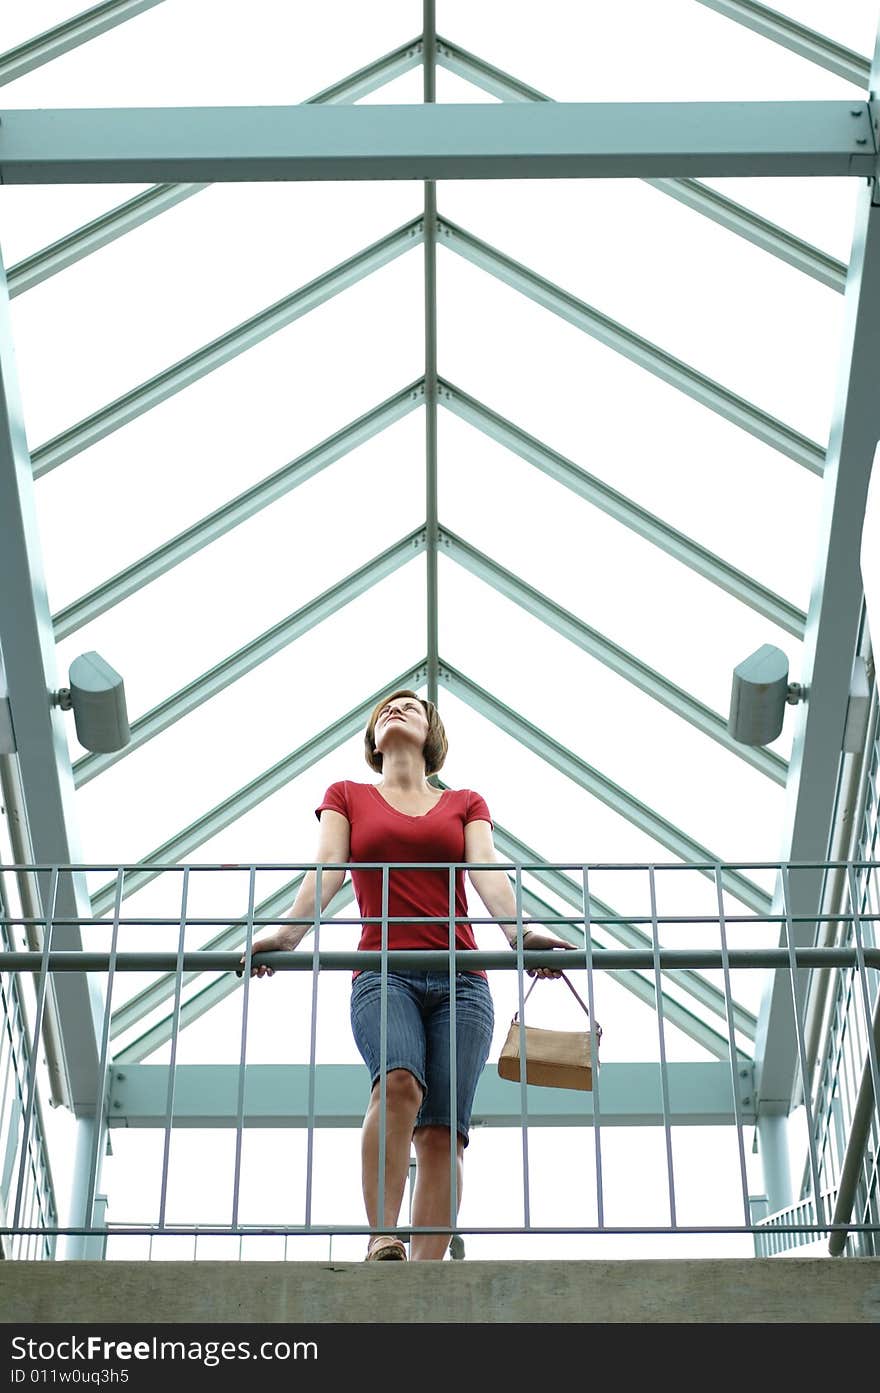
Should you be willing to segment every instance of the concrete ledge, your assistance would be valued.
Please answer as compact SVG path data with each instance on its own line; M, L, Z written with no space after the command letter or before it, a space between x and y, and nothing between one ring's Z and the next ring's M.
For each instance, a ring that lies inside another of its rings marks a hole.
M0 1262L0 1310L4 1323L103 1323L138 1324L242 1322L303 1324L322 1323L375 1323L378 1311L387 1323L840 1323L880 1323L880 1258L792 1258L778 1259L590 1261L475 1261L431 1263L235 1262L216 1261Z

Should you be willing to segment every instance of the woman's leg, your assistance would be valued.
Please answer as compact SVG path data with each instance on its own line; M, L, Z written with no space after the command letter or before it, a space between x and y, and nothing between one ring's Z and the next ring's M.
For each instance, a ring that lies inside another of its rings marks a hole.
M388 974L384 1050L382 1046L383 1021L381 975L376 972L361 972L354 980L351 999L351 1018L355 1042L374 1080L362 1130L362 1188L369 1226L373 1229L396 1227L408 1174L413 1129L424 1094L425 1037L420 1004L424 974ZM385 1067L385 1163L382 1213L379 1204L379 1156L381 1133L381 1068ZM406 1256L401 1247L399 1256Z
M453 1015L447 974L430 974L429 1008L425 1017L426 1047L426 1093L416 1121L414 1139L417 1161L417 1175L413 1206L411 1254L415 1260L443 1259L449 1243L449 1235L416 1234L416 1227L454 1227L461 1198L463 1149L467 1144L473 1100L491 1046L494 1022L491 994L485 977L464 971L455 977L456 1080L454 1109L450 1063L450 1024ZM452 1214L450 1137L454 1127L456 1138L456 1206Z
M392 1227L397 1225L409 1168L410 1150L414 1124L422 1099L422 1088L414 1076L400 1067L389 1072L386 1077L386 1108L384 1198L384 1212L379 1216L380 1080L373 1087L362 1130L362 1187L368 1221L371 1228Z
M450 1131L448 1127L430 1125L421 1127L415 1132L413 1140L417 1161L417 1168L412 1217L413 1228L449 1226L451 1222L450 1197L451 1160L450 1153ZM413 1232L411 1243L411 1260L441 1260L445 1255L450 1240L448 1234L420 1234ZM457 1134L457 1160L456 1217L461 1198L463 1171L463 1138Z

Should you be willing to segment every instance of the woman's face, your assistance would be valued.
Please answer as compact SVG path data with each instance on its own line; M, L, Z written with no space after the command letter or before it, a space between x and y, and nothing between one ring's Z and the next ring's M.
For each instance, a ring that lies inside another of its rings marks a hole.
M421 754L424 749L428 734L428 718L422 703L416 698L399 696L390 700L379 712L374 729L374 742L376 750L384 755L391 749L411 746Z

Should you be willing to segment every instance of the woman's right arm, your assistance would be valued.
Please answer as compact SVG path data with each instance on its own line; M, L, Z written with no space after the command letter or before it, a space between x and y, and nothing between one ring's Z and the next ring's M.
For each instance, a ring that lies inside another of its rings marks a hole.
M320 819L320 829L315 860L317 864L349 862L350 857L350 823L344 815L331 809L323 809ZM311 928L311 923L281 925L253 943L252 954L269 951L288 951L295 948ZM316 892L316 872L309 869L286 918L314 920ZM333 869L322 871L321 895L322 912L343 884L346 871ZM274 969L263 963L252 962L251 976L273 975Z

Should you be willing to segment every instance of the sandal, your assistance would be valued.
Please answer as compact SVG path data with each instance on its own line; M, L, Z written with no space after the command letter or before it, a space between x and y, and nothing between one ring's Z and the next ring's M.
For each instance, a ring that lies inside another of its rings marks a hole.
M365 1261L393 1260L405 1261L407 1257L405 1246L400 1239L391 1235L376 1235L370 1240Z

